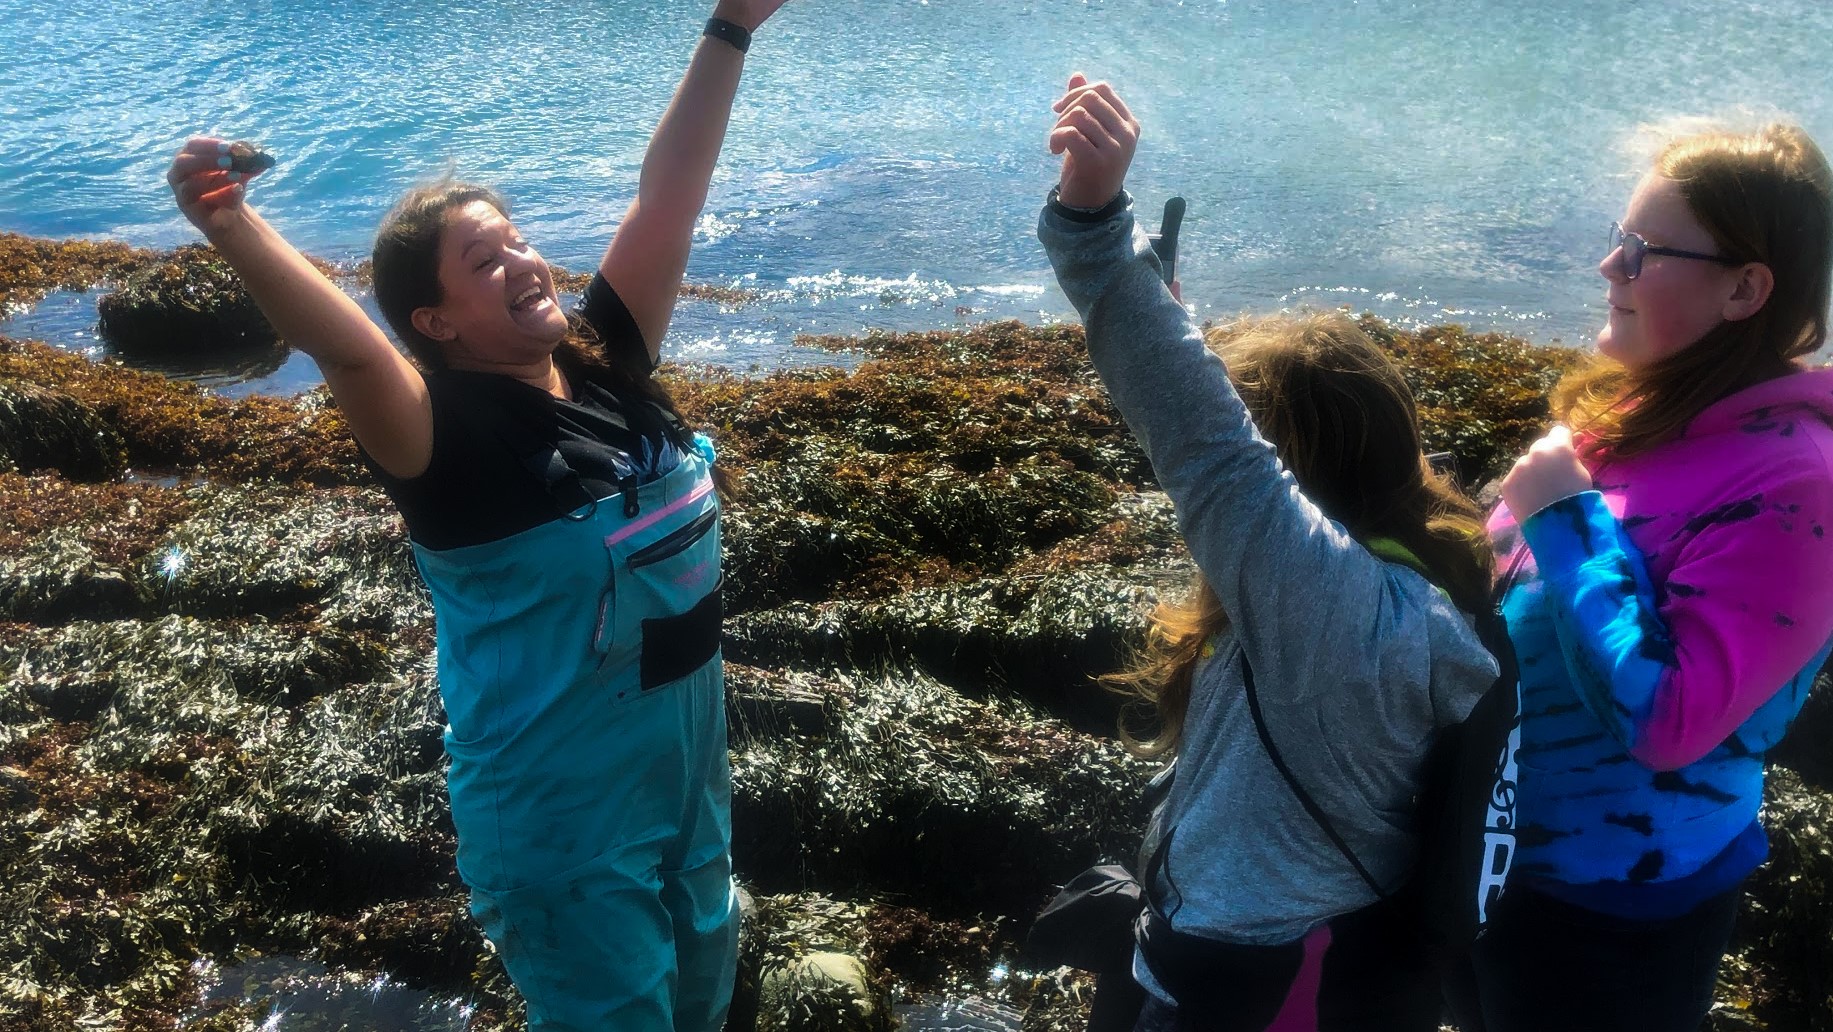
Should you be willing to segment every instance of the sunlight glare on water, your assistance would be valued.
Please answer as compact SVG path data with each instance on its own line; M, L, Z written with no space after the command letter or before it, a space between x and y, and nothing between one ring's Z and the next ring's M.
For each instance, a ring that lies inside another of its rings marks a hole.
M1035 322L1071 317L1032 233L1038 207L1055 171L1043 144L1053 99L1072 68L1114 80L1145 127L1131 186L1149 223L1172 192L1190 199L1181 269L1188 297L1205 316L1306 305L1371 310L1406 324L1446 321L1586 344L1603 308L1595 263L1638 167L1627 145L1639 124L1695 113L1781 113L1833 141L1833 95L1823 88L1833 6L1818 0L1703 0L1605 5L1582 0L1363 0L1347 4L1293 4L1264 0L934 0L793 0L759 33L689 269L691 282L754 287L760 298L743 306L683 303L666 354L739 366L815 360L792 346L796 333L943 328L1008 316ZM450 169L505 188L526 231L551 262L591 269L631 198L646 141L680 74L708 5L675 0L620 0L619 4L250 0L240 3L0 0L0 47L16 55L0 83L0 228L46 237L99 236L164 247L193 238L163 186L163 166L189 132L259 139L281 162L253 188L255 204L305 250L336 260L363 257L382 213L407 186ZM0 330L92 349L84 294L60 318L18 317ZM279 370L222 370L216 381L287 392L315 382L315 370L297 357Z

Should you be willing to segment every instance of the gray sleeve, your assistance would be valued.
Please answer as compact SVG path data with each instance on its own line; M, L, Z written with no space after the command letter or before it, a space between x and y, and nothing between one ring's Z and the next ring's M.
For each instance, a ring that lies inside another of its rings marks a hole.
M1206 580L1215 590L1270 702L1295 703L1352 683L1382 685L1395 675L1419 685L1430 680L1427 617L1387 564L1373 556L1306 498L1255 427L1222 362L1205 347L1199 327L1163 284L1158 263L1128 204L1118 215L1098 223L1073 222L1048 206L1040 217L1039 234L1064 292L1083 318L1092 362L1174 504L1183 537ZM1411 640L1421 648L1393 650L1394 642Z

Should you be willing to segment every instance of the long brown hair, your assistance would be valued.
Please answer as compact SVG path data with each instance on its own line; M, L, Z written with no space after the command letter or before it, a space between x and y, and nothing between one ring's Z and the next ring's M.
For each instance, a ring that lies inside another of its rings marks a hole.
M445 297L438 273L440 245L452 211L481 200L508 218L510 210L504 198L489 187L447 179L412 189L385 216L372 253L373 285L378 308L404 347L426 371L442 370L448 365L441 344L421 333L412 322L415 309L439 304ZM619 397L653 404L674 418L661 421L663 430L679 448L691 446L691 432L669 392L655 377L608 362L591 326L575 313L568 313L569 332L555 348L554 358L564 373L593 381Z
M1833 287L1833 174L1823 153L1801 128L1776 124L1748 133L1716 131L1684 137L1667 144L1657 156L1652 173L1675 182L1693 216L1712 235L1720 254L1740 262L1768 265L1775 282L1764 306L1747 319L1721 323L1695 343L1645 369L1633 372L1603 356L1594 356L1560 381L1553 394L1552 410L1584 435L1587 456L1638 454L1677 437L1706 407L1738 390L1784 373L1827 341L1829 300Z
M1208 346L1227 362L1230 376L1261 433L1269 440L1305 495L1356 539L1392 538L1416 556L1457 605L1469 611L1487 603L1493 561L1479 508L1432 468L1424 453L1415 402L1396 364L1349 318L1331 313L1249 319L1210 331ZM1228 625L1228 616L1216 594L1199 574L1186 600L1161 603L1152 613L1146 646L1129 669L1103 679L1130 701L1121 720L1121 738L1136 755L1153 756L1174 753L1181 739L1194 671L1209 641Z

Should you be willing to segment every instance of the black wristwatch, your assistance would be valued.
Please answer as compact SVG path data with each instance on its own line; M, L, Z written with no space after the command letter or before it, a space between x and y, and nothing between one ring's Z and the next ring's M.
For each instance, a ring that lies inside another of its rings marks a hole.
M708 19L703 30L703 36L716 38L730 44L741 53L747 52L751 41L751 32L738 24L718 17L713 17Z
M1103 222L1116 215L1131 203L1131 196L1123 189L1104 205L1098 208L1088 208L1065 205L1058 196L1058 188L1053 186L1047 198L1047 206L1072 222L1093 223Z

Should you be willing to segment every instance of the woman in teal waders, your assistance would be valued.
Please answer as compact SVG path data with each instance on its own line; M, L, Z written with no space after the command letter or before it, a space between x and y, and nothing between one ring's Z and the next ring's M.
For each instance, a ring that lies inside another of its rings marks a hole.
M562 311L549 268L510 220L503 200L485 188L452 182L414 190L386 217L374 250L377 304L417 365L400 356L381 329L252 210L225 141L192 138L167 175L182 211L237 270L281 337L316 360L355 436L402 514L434 603L458 869L472 891L472 909L526 1000L532 1030L712 1030L722 1025L734 982L737 920L729 851L729 776L719 640L721 618L718 515L710 442L688 429L652 373L725 131L750 37L786 0L721 0L650 143L637 192L574 316Z

